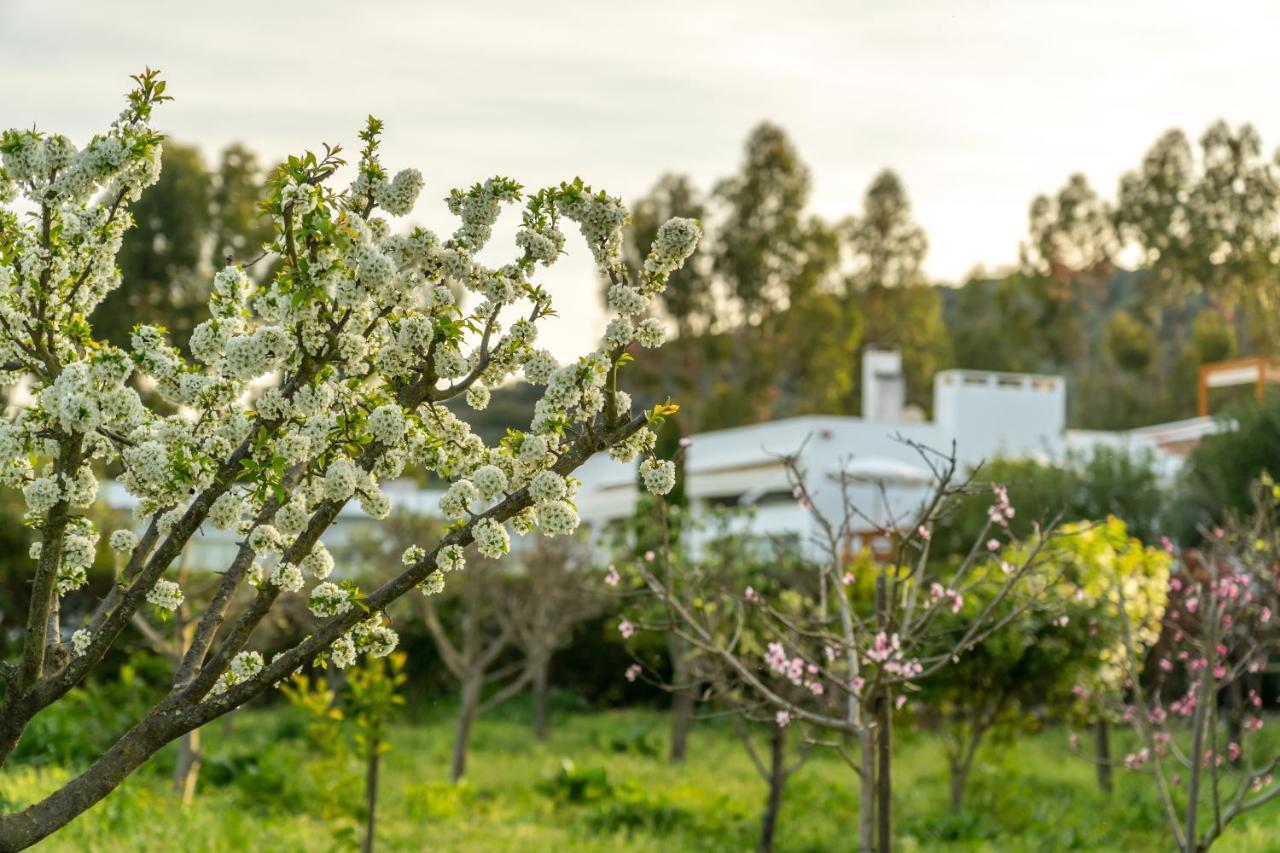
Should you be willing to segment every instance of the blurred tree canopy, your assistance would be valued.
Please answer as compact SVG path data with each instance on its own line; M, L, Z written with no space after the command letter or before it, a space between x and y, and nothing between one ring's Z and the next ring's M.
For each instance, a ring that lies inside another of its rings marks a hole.
M209 169L197 148L169 141L163 151L161 178L133 207L134 228L126 232L119 256L122 284L104 298L91 320L100 337L116 345L127 345L134 325L154 322L172 331L174 342L184 348L194 326L206 319L208 294L214 272L232 258L238 262L251 262L270 235L270 223L258 210L266 175L253 152L237 143L222 150L216 166Z
M679 418L683 433L807 413L858 414L861 351L867 346L899 348L903 354L910 403L929 409L934 372L947 367L1065 375L1069 384L1068 423L1078 428L1123 429L1194 415L1198 366L1234 356L1276 353L1280 321L1280 166L1266 156L1256 128L1218 121L1194 141L1177 128L1162 134L1109 194L1095 187L1081 173L1070 174L1059 190L1032 198L1016 266L999 274L976 272L959 286L938 285L924 274L929 238L913 213L905 183L889 168L874 176L852 215L830 222L807 211L815 177L782 127L763 122L748 135L739 169L704 192L688 176L670 172L634 203L627 255L638 266L659 223L672 214L697 216L707 232L706 250L678 276L662 305L674 336L664 349L639 355L652 397L676 396L689 404Z

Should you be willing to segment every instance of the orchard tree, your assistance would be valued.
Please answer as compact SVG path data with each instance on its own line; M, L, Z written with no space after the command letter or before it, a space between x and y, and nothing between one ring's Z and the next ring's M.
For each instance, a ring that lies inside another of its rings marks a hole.
M541 539L515 556L515 570L505 577L498 590L497 616L504 630L509 632L515 647L520 651L533 699L533 733L536 740L545 741L550 727L551 671L554 654L571 643L575 628L599 613L604 602L596 590L591 569L591 552L587 543L568 537L553 540Z
M1181 554L1170 582L1170 602L1163 615L1167 639L1151 655L1143 654L1142 627L1126 616L1132 591L1126 583L1117 583L1109 594L1122 628L1121 656L1116 660L1123 677L1120 689L1107 694L1115 714L1135 730L1141 747L1124 757L1125 768L1145 776L1156 792L1169 831L1179 851L1207 851L1237 818L1280 798L1275 776L1280 770L1280 751L1265 752L1258 735L1264 725L1258 675L1266 670L1279 640L1274 616L1280 608L1280 535L1277 523L1280 489L1268 476L1253 488L1254 507L1248 516L1232 515L1208 540L1203 550L1192 549ZM1245 700L1238 726L1222 719L1222 698L1238 691Z
M789 589L771 599L752 586L729 590L707 586L702 573L684 569L679 554L664 546L657 559L633 564L644 585L656 597L666 618L647 626L672 633L735 679L737 688L756 708L767 707L776 727L795 725L806 730L806 739L837 749L859 780L859 850L889 850L892 845L892 735L894 715L923 682L981 643L989 635L1047 600L1048 583L1040 570L1050 538L1037 528L1026 542L1015 540L1010 522L1016 514L1002 488L994 489L986 523L963 561L938 560L929 552L933 527L963 490L953 459L916 446L935 473L935 486L920 510L888 521L871 519L851 498L849 481L824 482L804 471L793 456L784 460L797 502L811 514L816 530L814 541L804 543L812 567L813 593L801 596ZM881 561L858 558L850 552L856 533L867 529L892 544L892 556ZM957 631L941 617L959 610L972 594L986 602ZM1024 583L1032 590L1007 609L1005 604ZM1010 555L1006 560L993 552L1003 549ZM835 504L835 512L817 509ZM847 746L856 742L856 756Z
M627 211L619 200L576 181L529 194L509 178L495 178L447 194L446 204L462 223L444 239L424 229L394 234L388 218L410 214L424 181L415 169L391 174L379 160L380 121L369 120L351 186L339 191L331 183L343 161L337 148L290 157L272 177L265 209L272 219L275 275L258 284L233 265L214 276L208 319L194 329L186 359L156 326L138 325L127 349L94 340L87 316L119 283L116 255L131 220L129 210L160 174L162 137L149 126L153 108L166 99L164 82L150 69L139 76L120 117L81 149L61 135L14 129L0 136L0 331L4 384L30 382L33 401L0 422L2 483L21 488L38 542L33 551L32 596L20 661L4 668L0 758L8 758L31 719L64 696L102 661L134 614L148 606L173 611L185 594L165 573L205 523L234 531L240 543L203 611L169 692L82 773L34 804L0 817L0 850L22 849L46 837L106 796L162 746L241 705L312 660L347 667L363 655L386 656L398 642L384 610L413 589L438 593L471 544L489 559L508 552L510 530L565 536L578 524L565 477L597 451L630 461L653 447L653 410L635 413L617 378L629 344L660 345L663 329L658 321L633 322L692 252L700 234L695 222L675 218L662 226L638 279L627 275L619 253ZM374 518L386 518L392 503L380 486L411 463L450 482L440 506L450 525L440 540L408 548L399 574L367 592L326 580L334 564L320 537L351 499ZM597 350L564 367L534 345L537 324L552 311L547 292L530 280L565 249L564 222L577 223L601 273L610 277L614 315ZM137 499L138 530L119 528L108 535L124 564L110 590L77 626L59 625L57 603L80 588L100 533L83 512L97 501L96 465L120 465L120 481ZM512 430L491 448L443 404L463 394L473 408L484 408L491 388L522 369L527 380L546 387L527 430ZM279 599L305 596L316 622L274 651L253 647L253 633ZM515 257L495 268L477 261L503 204L524 204ZM173 415L150 410L127 383L136 374L151 381ZM655 490L669 489L675 473L669 464L646 460ZM254 591L247 607L228 622L228 604L246 586ZM451 283L475 294L474 308L462 309Z
M721 607L730 606L735 617L723 623L740 655L763 656L774 627L766 610L733 607L743 589L752 589L752 598L787 602L790 608L802 610L813 605L819 578L812 564L804 559L792 543L750 534L753 511L720 511L696 520L685 518L679 540L667 540L665 570L678 577L670 579L688 592L689 605L715 625ZM730 716L742 744L767 789L757 850L773 851L787 781L806 762L811 744L786 726L776 725L776 711L742 684L734 668L720 655L698 653L696 646L680 660L672 654L673 684L661 679L662 662L638 648L636 662L624 672L629 681L642 677L666 689L712 706L712 714ZM645 593L643 570L626 578L631 587L623 589L631 603L618 627L625 637L634 631L663 630L668 613L662 602ZM606 582L616 587L624 581L616 568L606 576ZM686 546L693 535L703 541L695 551ZM800 685L779 688L794 695L805 689ZM768 749L762 750L756 745L762 733ZM673 511L663 517L681 518ZM688 689L690 683L699 686L696 692ZM728 634L718 639L729 644Z
M1006 621L969 652L922 686L920 713L940 719L951 780L951 806L956 812L962 807L971 771L980 746L992 733L1008 733L1025 726L1045 708L1095 724L1099 749L1099 782L1105 787L1110 767L1107 711L1090 701L1102 691L1120 688L1121 632L1112 603L1108 600L1116 584L1125 585L1128 614L1139 650L1152 648L1158 638L1167 585L1169 559L1165 553L1129 536L1123 521L1113 517L1099 522L1079 522L1061 526L1047 548L1054 565L1054 586L1032 590L1053 602L1051 607L1029 608L1019 599L1029 588L1017 588L998 609L1023 608L1022 617ZM979 589L956 612L944 613L941 622L958 631L986 604Z

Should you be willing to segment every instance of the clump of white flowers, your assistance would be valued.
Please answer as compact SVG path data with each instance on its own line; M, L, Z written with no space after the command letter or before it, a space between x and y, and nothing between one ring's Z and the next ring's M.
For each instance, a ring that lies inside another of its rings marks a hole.
M146 600L156 607L166 611L175 611L185 599L178 583L163 579L159 579L147 594Z
M463 549L457 545L447 545L439 550L436 561L436 565L439 570L445 573L462 570L465 566L465 555Z
M270 583L285 592L295 592L301 589L305 583L305 579L299 565L288 562L280 562L270 574Z
M352 606L351 594L348 590L330 582L324 582L313 588L309 594L308 606L311 612L318 617L330 617L347 612Z
M92 642L92 635L88 629L82 628L74 632L71 639L73 654L77 657L83 656Z
M246 681L257 675L262 669L264 665L264 660L260 652L254 651L241 651L233 657L227 669L215 684L211 692L215 695L221 694L228 688Z
M537 514L538 526L544 534L551 537L571 534L579 526L579 518L575 510L567 502L558 500L550 500L539 504L537 508Z
M640 463L640 477L647 491L656 495L664 495L670 492L676 483L676 471L674 461L649 458Z
M410 471L449 483L439 505L449 525L443 544L405 551L401 575L430 595L441 590L449 572L463 570L467 545L494 560L510 551L510 530L566 536L578 527L572 464L604 449L623 461L651 455L656 436L615 381L630 347L659 345L663 325L651 317L653 300L697 245L698 223L674 218L660 228L639 280L630 281L619 252L628 212L620 199L576 181L534 191L501 176L449 192L446 205L459 220L455 231L439 235L395 220L410 215L425 183L420 172L382 166L379 122L370 119L350 186L333 186L341 162L333 150L289 158L274 174L263 207L271 222L270 261L252 269L231 264L211 275L208 318L193 330L186 355L158 325L138 325L125 348L95 342L86 320L120 280L116 259L134 202L159 176L163 138L150 127L151 109L165 98L163 81L147 70L115 122L80 149L64 136L9 129L0 139L0 380L29 386L30 402L0 415L0 484L22 491L26 522L36 528L32 617L41 643L23 651L22 690L45 676L43 630L57 597L85 585L100 535L87 510L98 498L97 470L114 469L136 505L132 528L113 530L108 544L126 566L92 624L73 633L68 686L83 678L91 664L88 645L108 649L145 602L170 612L183 603L182 589L162 576L192 539L211 527L229 531L239 545L205 615L215 628L245 585L256 597L241 619L263 619L280 594L299 592L313 578L307 606L325 621L267 665L259 652L240 650L233 631L202 656L195 683L235 704L320 654L343 666L394 650L398 638L383 616L398 587L383 586L356 603L354 589L329 582L335 563L319 537L352 502L376 520L393 511L388 483ZM566 252L565 223L576 224L610 290L608 331L593 351L563 365L537 345L538 326L554 309L537 276ZM449 405L454 399L483 410L494 389L520 376L543 388L528 420L489 444ZM515 249L496 264L490 242L504 205L520 209ZM641 476L657 492L673 477L664 463L645 460Z
M128 554L138 545L138 537L133 531L126 529L118 529L113 532L109 539L109 545L112 550L124 554Z
M478 522L473 529L476 545L481 554L492 559L497 559L506 554L510 548L510 538L504 526L500 523L491 518L485 518Z

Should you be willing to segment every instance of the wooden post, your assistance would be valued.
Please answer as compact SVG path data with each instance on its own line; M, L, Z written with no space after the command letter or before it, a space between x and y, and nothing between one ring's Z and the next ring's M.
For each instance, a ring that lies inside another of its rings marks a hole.
M1208 365L1201 365L1198 369L1198 415L1203 418L1209 414L1208 388L1207 382L1208 380Z

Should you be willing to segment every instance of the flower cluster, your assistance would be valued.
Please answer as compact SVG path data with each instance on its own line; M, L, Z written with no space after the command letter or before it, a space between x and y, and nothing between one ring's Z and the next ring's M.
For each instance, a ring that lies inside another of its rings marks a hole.
M182 604L184 597L178 584L164 579L159 579L146 596L147 601L154 606L166 611L175 611Z

